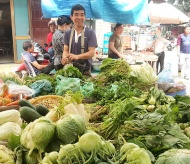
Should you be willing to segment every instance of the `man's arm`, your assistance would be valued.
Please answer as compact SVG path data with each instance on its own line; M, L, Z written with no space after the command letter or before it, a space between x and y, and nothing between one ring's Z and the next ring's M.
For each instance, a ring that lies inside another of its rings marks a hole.
M156 40L153 41L148 45L144 48L142 49L145 50L152 47L155 41Z
M82 59L89 59L93 57L95 53L95 47L89 47L88 50L88 52L84 52L86 53L76 55L71 53L69 55L68 53L68 58L70 61Z
M65 45L64 46L62 57L62 63L63 65L68 64L68 60L69 50L69 46Z
M37 63L39 62L36 61L32 61L34 62L31 62L33 66L40 70L46 67L48 65L41 65Z

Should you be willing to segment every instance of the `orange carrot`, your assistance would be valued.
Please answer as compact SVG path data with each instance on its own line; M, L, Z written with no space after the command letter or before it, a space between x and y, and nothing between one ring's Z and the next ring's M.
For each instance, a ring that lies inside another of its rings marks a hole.
M10 106L19 105L19 101L21 100L17 100L12 102L11 102L7 104L6 105L6 106Z
M6 98L12 98L13 95L11 94L9 94L4 97Z

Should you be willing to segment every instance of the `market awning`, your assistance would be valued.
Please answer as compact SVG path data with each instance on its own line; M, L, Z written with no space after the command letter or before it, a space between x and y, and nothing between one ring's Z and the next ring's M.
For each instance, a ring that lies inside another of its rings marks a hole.
M148 6L149 10L149 13L150 21L154 23L167 24L179 24L183 23L188 22L190 21L190 18L178 9L172 5L168 3L166 3L156 4L151 2Z
M55 18L61 15L70 15L70 13L72 6L76 4L80 4L84 6L86 11L86 17L88 18L101 19L108 22L118 23L129 24L139 24L149 22L148 11L148 0L136 0L134 1L128 0L79 0L75 1L71 0L42 0L41 3L43 17L48 18Z

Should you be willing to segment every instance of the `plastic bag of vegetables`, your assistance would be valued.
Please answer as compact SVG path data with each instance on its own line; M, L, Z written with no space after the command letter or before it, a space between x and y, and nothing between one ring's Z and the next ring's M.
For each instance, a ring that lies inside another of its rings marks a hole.
M43 117L41 117L33 122L29 123L23 131L21 135L21 143L25 148L30 149L30 151L31 153L33 149L38 149L40 153L43 152L44 152L44 150L49 143L53 137L54 135L55 127L51 120L47 118Z
M72 143L78 139L78 136L82 135L84 133L85 129L86 128L84 119L79 115L76 115L72 114L70 115L66 115L62 116L62 118L55 123L56 127L55 131L56 135L60 141L61 141L65 144L67 144Z

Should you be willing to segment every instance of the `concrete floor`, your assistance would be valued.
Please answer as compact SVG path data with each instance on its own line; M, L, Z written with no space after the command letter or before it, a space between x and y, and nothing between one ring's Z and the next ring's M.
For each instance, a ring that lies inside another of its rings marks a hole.
M14 63L14 58L13 54L6 54L5 52L4 56L1 52L0 55L0 64Z

